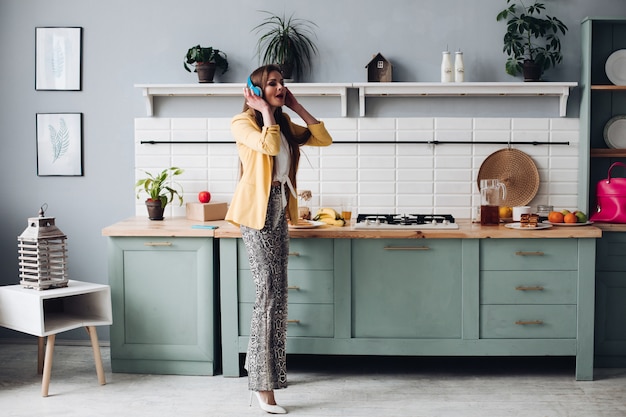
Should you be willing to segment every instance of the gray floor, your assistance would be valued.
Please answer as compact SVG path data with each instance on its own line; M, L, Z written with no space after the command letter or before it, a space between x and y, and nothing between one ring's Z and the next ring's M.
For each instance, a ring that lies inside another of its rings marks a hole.
M573 358L422 358L320 357L290 356L288 360L290 387L276 393L277 401L289 410L289 415L360 417L366 416L483 417L522 416L526 417L579 416L626 416L626 369L596 369L596 379L592 382L575 382ZM237 378L142 375L111 373L109 348L101 348L108 385L98 385L90 347L58 345L55 350L49 398L40 397L41 380L36 371L36 345L0 343L0 416L57 416L61 417L122 416L266 416L253 401L253 407L248 406L247 378Z

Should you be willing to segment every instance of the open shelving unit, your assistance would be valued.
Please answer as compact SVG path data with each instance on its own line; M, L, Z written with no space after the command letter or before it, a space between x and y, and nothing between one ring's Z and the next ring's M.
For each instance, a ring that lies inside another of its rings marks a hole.
M347 99L348 89L359 89L359 117L364 117L366 113L366 97L413 97L417 98L440 97L505 97L516 96L559 97L559 115L565 118L570 89L577 86L577 82L475 82L453 83L405 82L393 82L387 83L369 82L367 83L291 83L287 85L296 96L322 97L340 97L341 117L347 117ZM154 116L154 97L237 97L242 96L242 90L246 85L242 83L213 83L209 84L136 84L135 87L141 89L145 99L147 116Z

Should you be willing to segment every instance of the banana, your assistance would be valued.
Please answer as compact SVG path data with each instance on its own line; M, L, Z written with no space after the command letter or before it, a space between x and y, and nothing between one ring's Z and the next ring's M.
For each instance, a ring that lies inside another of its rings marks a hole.
M313 220L316 221L321 221L329 225L341 227L345 225L345 221L334 209L330 208L320 208L317 213Z

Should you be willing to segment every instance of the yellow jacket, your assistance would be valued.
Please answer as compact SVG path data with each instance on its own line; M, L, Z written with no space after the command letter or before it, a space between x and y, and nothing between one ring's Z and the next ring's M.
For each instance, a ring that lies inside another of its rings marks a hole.
M236 141L239 157L243 167L243 173L237 185L225 219L236 226L243 225L256 229L262 229L264 225L271 186L274 160L273 156L279 153L281 143L279 126L275 125L259 127L254 119L254 111L250 110L239 114L232 119L231 126L231 131ZM307 129L312 133L305 145L312 146L327 146L332 143L332 139L322 122L304 127L292 123L288 115L283 114L288 120L291 130L295 135L299 135ZM298 219L297 199L292 195L288 188L285 189L288 196L286 209L290 219ZM289 174L291 181L295 184L295 171Z

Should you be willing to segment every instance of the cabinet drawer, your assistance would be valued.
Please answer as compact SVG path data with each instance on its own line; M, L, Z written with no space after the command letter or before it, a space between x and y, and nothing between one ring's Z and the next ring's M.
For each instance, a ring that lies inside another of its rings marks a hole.
M577 296L577 276L576 271L482 271L480 281L480 304L576 304Z
M333 239L300 239L290 238L288 266L290 270L305 269L332 270L334 266L333 249ZM242 240L238 238L238 269L249 269L249 261L246 248Z
M334 337L334 329L333 318L334 316L332 304L301 304L289 303L288 308L288 328L287 333L289 337ZM239 303L239 327L240 335L249 336L250 332L250 326L253 304L251 303Z
M485 339L496 338L529 339L538 338L576 338L576 305L546 305L542 306L532 305L517 305L513 306L495 305L481 305L480 310L480 337Z
M614 232L603 232L603 235L601 239L597 239L597 246L596 253L597 259L596 263L598 271L626 271L626 233Z
M288 277L289 299L289 303L333 303L333 271L305 270L295 270L289 272ZM239 270L239 282L238 289L240 301L245 302L253 303L255 298L255 287L249 270Z
M578 257L577 239L482 239L480 250L480 270L576 270Z

